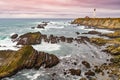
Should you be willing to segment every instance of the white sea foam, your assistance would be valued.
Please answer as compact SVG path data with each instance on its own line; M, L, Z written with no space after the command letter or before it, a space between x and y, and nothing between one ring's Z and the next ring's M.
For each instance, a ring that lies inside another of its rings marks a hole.
M14 44L8 36L6 39L2 40L0 40L0 50L18 50L20 48L15 47L17 43L18 42L14 42Z
M83 30L94 31L92 30L97 31L103 33L113 33L115 31L111 31L106 29L85 29Z
M33 49L34 48L39 51L53 51L60 50L60 48L61 46L57 44L53 44L42 42L41 44L37 45L33 45Z
M110 30L104 29L97 29L89 28L85 28L85 26L79 26L78 29L81 29L89 31L94 31L92 30L97 31L103 33L112 33L115 32Z
M53 28L57 29L61 29L65 27L63 26L56 26L51 25L44 27L47 29Z

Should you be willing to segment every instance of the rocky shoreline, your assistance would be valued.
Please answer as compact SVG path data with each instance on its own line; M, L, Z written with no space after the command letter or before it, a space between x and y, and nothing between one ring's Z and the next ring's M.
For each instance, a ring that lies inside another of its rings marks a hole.
M33 69L38 69L42 66L44 66L46 68L50 68L58 64L59 62L59 60L55 55L46 53L44 52L39 52L34 49L33 48L33 47L29 45L27 45L23 46L20 50L16 51L8 51L10 50L6 51L0 51L0 57L2 61L0 61L1 62L0 69L0 79L4 78L5 77L9 77L15 74L19 71L23 69L30 69L35 68Z
M82 33L84 34L88 34L102 36L108 37L108 39L100 38L93 37L91 38L84 36L79 36L80 32L76 32L77 36L76 38L70 37L60 36L52 35L54 34L49 35L43 34L39 32L31 32L21 35L15 34L11 35L11 38L13 42L17 42L17 45L22 45L22 47L17 51L13 51L9 50L5 51L0 51L0 79L7 77L9 77L15 74L19 71L23 69L31 69L33 68L38 70L42 65L45 68L52 68L54 65L54 67L60 64L61 62L61 61L57 56L43 52L35 50L31 45L41 44L42 41L53 44L61 43L66 43L70 44L74 42L78 43L75 45L81 44L85 44L87 45L88 43L97 47L106 46L102 51L112 56L112 58L110 59L106 59L106 63L103 64L98 66L99 65L92 65L89 61L83 60L80 62L79 62L86 70L84 73L85 77L83 77L79 80L88 80L86 79L93 80L98 80L94 77L97 75L102 74L100 75L104 75L106 74L105 71L107 72L108 76L112 78L117 77L114 79L120 79L120 68L119 70L120 64L120 31L116 29L114 33L109 33L103 34L99 32L95 31L90 31L87 33ZM63 70L64 72L63 71L64 76L68 76L66 75L70 74L74 76L81 76L82 72L83 71L79 68L68 68L67 70ZM77 62L73 62L72 61L68 64L72 64L71 63L75 66L79 65L78 64ZM42 28L48 24L46 23L43 25L37 25L41 28ZM73 22L76 24L82 24L80 23L76 23L76 21ZM53 73L53 77L54 76L58 73ZM95 57L93 56L92 56L93 58ZM83 23L82 25L84 25ZM77 57L76 60L77 61ZM67 62L66 63L67 65Z
M114 77L115 79L115 75L116 76L118 80L120 79L120 68L119 70L120 64L120 29L119 31L120 27L120 19L118 18L94 18L96 19L88 18L77 18L79 19L75 19L72 23L73 24L84 25L89 27L90 29L91 27L96 28L109 29L114 30L114 33L109 33L103 34L99 32L95 31L90 31L87 33L82 33L85 34L89 34L103 36L108 37L108 39L100 38L96 38L94 37L90 39L90 42L95 44L96 45L101 46L105 45L107 46L103 51L108 53L108 54L112 55L113 58L110 59L111 63L109 64L104 64L98 67L100 68L97 71L105 70L109 72L107 72L109 75L109 77Z

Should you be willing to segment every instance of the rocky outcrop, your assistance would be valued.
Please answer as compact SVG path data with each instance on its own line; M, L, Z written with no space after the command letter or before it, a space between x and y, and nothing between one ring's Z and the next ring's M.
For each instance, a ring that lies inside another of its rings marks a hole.
M115 29L120 29L120 18L79 18L75 19L72 23L73 24L78 24L83 25L90 26L98 28L102 28Z
M44 66L46 68L50 68L58 64L59 62L59 60L55 55L42 52L39 52L33 49L33 47L28 45L23 46L20 50L16 51L0 51L0 59L1 57L0 61L1 65L0 66L0 79L2 78L11 76L15 74L20 70L25 69L29 69L33 68L38 69L42 66Z
M107 49L103 50L113 55L120 55L120 45L116 44L112 45L111 45L105 48Z
M18 36L18 34L14 33L10 35L11 40L12 39L16 39Z
M80 76L81 74L81 70L79 69L69 69L69 73L70 71L71 75L75 75Z
M38 24L37 28L39 28L44 29L46 25L47 26L48 25L47 22L43 22L42 24Z
M17 40L17 45L31 45L40 44L41 42L41 33L39 32L30 33L32 32L28 33L25 34L20 36Z
M90 38L90 42L95 44L101 46L106 44L108 40L103 38Z

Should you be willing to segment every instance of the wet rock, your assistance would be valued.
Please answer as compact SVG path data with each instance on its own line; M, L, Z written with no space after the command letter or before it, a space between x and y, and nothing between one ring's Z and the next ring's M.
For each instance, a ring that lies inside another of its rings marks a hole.
M97 73L103 72L102 71L100 68L96 67L94 71Z
M75 38L75 40L79 45L82 41L83 40L76 38Z
M101 33L97 31L90 31L87 33L82 33L85 34L99 34L100 36Z
M3 60L1 64L2 64L0 67L0 72L1 70L0 75L0 79L2 78L11 76L15 74L19 71L23 69L29 69L33 68L38 69L42 66L46 68L50 68L58 64L59 62L59 60L55 55L42 52L39 52L32 48L34 47L27 45L25 46L23 46L20 50L16 51L0 51L0 58L4 59Z
M12 39L16 39L18 36L18 34L14 33L10 35L11 40Z
M85 72L85 75L90 76L95 76L95 73L93 71L89 70L88 72Z
M70 71L71 75L75 75L80 76L81 74L81 70L79 69L69 69L69 73Z
M68 43L72 43L73 42L73 38L66 38L67 42Z
M17 45L31 45L40 44L41 42L41 33L39 32L35 32L33 33L27 33L23 35L20 36L17 40Z
M84 36L78 36L80 37L82 42L87 41L89 42L90 41L88 37Z
M82 64L87 68L91 68L90 64L86 61L82 61Z
M31 27L31 29L35 29L35 27Z
M57 73L53 73L52 76L55 76L56 74Z
M79 80L88 80L86 78L82 78Z
M64 75L68 74L66 73L68 72L64 72Z
M77 65L77 62L72 63L75 65Z
M65 42L66 40L67 39L63 36L60 37L61 42Z
M44 29L45 27L46 25L47 27L47 23L43 23L41 24L40 24L36 27L39 28Z
M78 35L81 33L77 32L75 33Z
M50 35L49 40L50 40L52 44L54 44L58 42L58 37L56 36Z

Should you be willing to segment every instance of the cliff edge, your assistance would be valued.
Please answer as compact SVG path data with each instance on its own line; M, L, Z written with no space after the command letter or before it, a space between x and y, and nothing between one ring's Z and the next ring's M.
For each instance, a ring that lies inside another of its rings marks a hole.
M97 27L95 28L100 28L113 29L120 29L120 18L79 18L75 19L72 23L73 24L78 24L88 26Z

